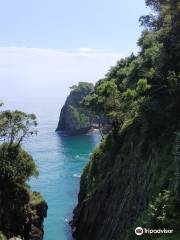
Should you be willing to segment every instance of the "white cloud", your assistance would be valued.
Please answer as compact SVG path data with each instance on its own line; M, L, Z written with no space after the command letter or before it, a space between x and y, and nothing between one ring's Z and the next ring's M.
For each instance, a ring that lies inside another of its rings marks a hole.
M109 68L116 63L116 61L123 56L120 54L107 53L95 49L87 48L80 48L74 52L67 52L54 49L28 48L26 47L0 47L0 96L7 96L52 96L67 95L68 87L81 81L97 82L96 81L104 76Z
M83 47L76 49L80 52L89 53L98 53L103 52L101 50L92 48Z

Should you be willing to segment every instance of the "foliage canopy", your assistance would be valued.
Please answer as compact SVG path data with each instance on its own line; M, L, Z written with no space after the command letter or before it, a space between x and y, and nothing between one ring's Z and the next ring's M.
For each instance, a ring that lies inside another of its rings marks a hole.
M150 7L152 11L149 15L140 17L140 22L145 27L138 42L140 49L139 55L135 56L134 54L117 62L116 66L112 67L107 74L105 78L100 80L96 85L92 94L84 99L83 104L85 106L98 114L105 113L112 123L112 130L114 134L118 134L119 130L127 126L135 121L143 121L145 118L149 123L153 120L152 116L157 117L159 122L163 119L167 119L164 123L169 121L169 124L172 120L172 113L176 127L179 123L180 117L176 110L179 108L180 98L180 31L180 2L177 0L146 0L146 4Z
M36 120L36 116L33 114L27 114L23 112L19 111L11 111L7 110L9 111L4 111L0 112L0 138L1 142L0 149L0 179L1 183L7 184L11 183L12 184L23 184L32 176L37 176L38 174L34 161L31 155L22 149L21 144L24 139L29 136L37 133L36 128L37 124Z

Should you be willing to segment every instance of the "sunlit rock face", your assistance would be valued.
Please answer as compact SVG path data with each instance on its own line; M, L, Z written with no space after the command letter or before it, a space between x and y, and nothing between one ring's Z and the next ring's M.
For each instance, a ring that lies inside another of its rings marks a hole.
M82 102L83 98L90 94L93 90L93 84L89 83L79 83L79 85L78 86L74 86L71 91L69 96L68 96L64 105L61 111L60 116L59 122L56 130L62 134L69 135L73 135L82 134L87 132L92 129L93 122L93 118L94 118L90 112L83 109L82 110L81 104L81 100Z

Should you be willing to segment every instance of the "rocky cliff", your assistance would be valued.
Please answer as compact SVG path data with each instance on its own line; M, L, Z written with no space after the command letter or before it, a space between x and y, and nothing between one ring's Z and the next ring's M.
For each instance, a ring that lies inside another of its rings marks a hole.
M8 239L12 237L18 237L22 239L29 240L42 240L44 234L43 225L44 219L47 215L47 208L48 208L47 204L43 199L39 193L35 192L31 192L29 188L26 188L14 185L13 187L11 184L10 189L12 190L5 189L1 185L0 194L0 229L5 237L1 239Z
M47 214L47 204L40 193L32 192L31 188L28 184L30 177L38 177L38 169L32 156L22 148L22 140L30 135L36 134L35 128L37 125L35 114L27 114L18 110L14 111L5 110L0 112L0 137L1 141L0 148L0 239L6 240L11 238L15 239L16 237L25 240L43 240L43 221Z
M138 122L121 133L116 142L110 135L95 151L90 162L85 169L81 179L79 198L79 202L74 212L74 217L71 223L73 235L78 240L97 240L101 239L106 240L130 240L139 239L134 233L135 227L142 227L155 229L165 227L174 230L177 235L180 224L179 218L180 214L177 206L172 204L175 182L175 167L176 163L174 157L175 136L172 132L168 132L158 135L152 139L150 134L151 130L145 132L145 127ZM149 239L148 236L141 236L141 239ZM168 218L162 223L159 219L164 218ZM167 196L164 197L165 189L167 189ZM159 200L160 204L156 204ZM163 201L166 197L166 202Z
M74 237L78 240L133 240L137 239L180 240L180 110L180 34L180 7L179 0L168 1L164 0L145 0L146 4L154 11L149 15L140 17L141 24L146 27L138 42L141 51L136 56L132 54L130 57L122 59L106 74L105 78L100 80L95 86L93 94L87 100L88 106L95 111L104 112L111 119L112 130L96 149L93 154L81 177L80 190L77 206L74 211L74 216L71 224ZM142 227L142 236L135 235L136 227ZM144 229L151 229L151 233L147 233ZM167 232L162 234L163 230Z
M73 86L71 89L70 95L68 96L66 101L61 111L60 116L59 122L56 131L57 131L67 135L73 135L85 133L89 131L92 127L93 121L92 113L91 115L90 112L83 109L80 104L84 97L85 97L90 94L93 90L93 84L84 82L80 82L77 86Z

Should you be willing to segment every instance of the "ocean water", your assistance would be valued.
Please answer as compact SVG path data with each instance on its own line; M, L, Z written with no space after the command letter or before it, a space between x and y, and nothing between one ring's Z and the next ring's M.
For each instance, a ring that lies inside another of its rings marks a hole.
M31 153L39 169L39 177L30 179L30 184L33 190L41 192L43 196L48 203L49 208L48 211L48 215L44 223L45 229L45 233L44 240L72 240L70 228L68 223L72 216L72 212L77 202L77 197L79 189L80 176L84 167L87 163L93 150L100 141L100 137L98 132L94 132L89 134L71 137L60 136L55 130L58 121L60 109L61 109L63 102L57 99L46 100L42 99L41 100L33 99L27 100L15 99L11 100L7 99L3 99L5 103L4 109L17 109L36 114L38 122L38 135L26 140L24 144L24 148Z

